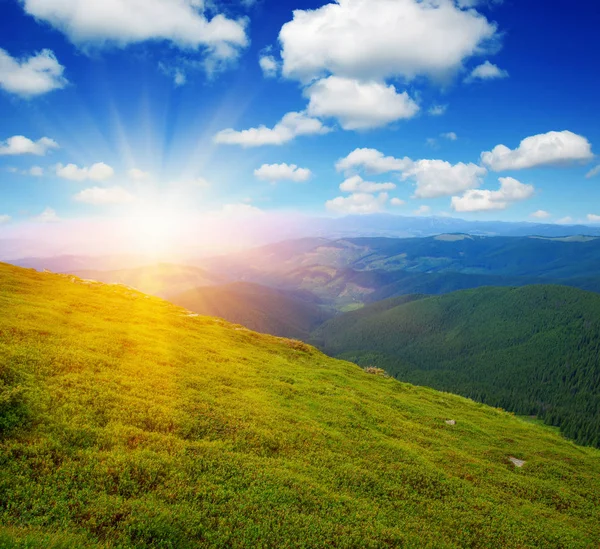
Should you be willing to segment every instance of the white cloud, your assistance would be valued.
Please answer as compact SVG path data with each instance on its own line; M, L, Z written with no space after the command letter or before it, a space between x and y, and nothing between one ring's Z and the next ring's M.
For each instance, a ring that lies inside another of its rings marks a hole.
M587 220L592 223L600 223L600 215L592 214L588 214L587 216Z
M159 70L164 74L173 79L174 87L181 87L187 83L187 76L185 70L182 66L175 66L167 65L166 63L160 62L158 65ZM187 63L188 66L196 66L193 64Z
M393 85L387 85L374 81L362 81L334 76L330 76L315 83L305 90L305 95L309 98L308 113L312 116L338 119L342 127L346 130L359 130L376 128L385 126L397 120L411 118L417 114L419 107L407 92L399 93Z
M390 156L386 156L378 150L370 148L357 148L346 157L338 160L336 164L336 170L339 172L348 172L359 169L363 169L367 172L377 174L398 171L403 171L412 165L412 160L407 157L401 159Z
M174 74L173 79L175 87L180 87L186 84L187 80L187 77L185 73L182 69L178 68L176 68Z
M599 165L595 167L588 172L585 177L589 179L599 174L600 174L600 165Z
M37 177L42 177L44 174L44 169L38 166L34 166L29 169L27 173L32 176Z
M296 10L292 20L282 27L279 37L282 47L283 75L304 82L329 74L356 79L381 81L391 77L404 77L410 79L420 75L441 79L449 76L461 69L465 59L485 52L490 41L496 37L496 26L474 10L462 10L451 0L339 0L314 10Z
M131 202L136 199L133 195L121 187L102 188L98 187L92 187L84 190L78 193L73 197L75 201L95 205L111 205Z
M285 115L280 122L276 124L272 129L262 125L256 128L251 128L246 130L238 131L231 129L222 130L214 136L214 141L219 144L238 145L245 147L254 147L266 145L281 145L288 142L301 135L322 134L329 132L331 130L324 126L320 120L312 118L303 112L290 112Z
M399 172L403 181L412 180L416 183L415 198L433 198L443 196L449 196L470 189L478 187L487 173L486 169L472 163L467 164L461 163L453 165L448 162L440 160L422 160L414 161L407 157L403 158L387 157L378 150L364 148L355 150L346 157L339 160L336 164L336 170L348 173L362 169L369 173L376 173Z
M530 216L539 219L546 219L551 217L551 215L549 212L542 210L538 210L538 211L531 213Z
M405 204L405 201L395 197L390 200L390 204L397 207L401 206Z
M451 141L455 141L458 140L458 137L456 133L454 132L448 132L446 133L442 133L441 136L442 137L446 139Z
M264 214L264 212L260 209L256 207L249 204L243 203L234 203L232 204L225 204L223 207L217 214L232 217L234 216L238 218L241 217L251 217Z
M418 209L413 212L416 215L427 215L431 213L431 207L426 205L421 205Z
M354 193L347 197L338 197L326 202L326 208L333 212L344 214L367 214L376 213L383 210L388 199L387 193L381 193L377 196L367 193Z
M478 80L483 80L500 79L507 78L509 75L507 71L501 69L497 66L493 64L486 60L484 63L475 67L469 75L465 80L466 82L470 82Z
M64 88L68 83L67 79L63 76L64 68L57 60L53 52L49 50L44 50L28 58L16 59L4 50L0 48L0 87L8 92L25 97L31 97L47 93L54 90Z
M312 172L306 168L300 168L294 164L289 165L285 163L280 164L264 164L258 169L254 170L254 174L257 178L274 183L281 181L287 180L295 182L305 182L312 176Z
M440 160L418 160L402 172L402 180L412 179L416 182L415 198L433 198L452 195L470 189L478 187L487 173L486 169L471 163L467 164L461 163L453 165L448 162Z
M517 149L512 150L504 145L498 145L492 151L481 153L481 162L493 171L516 170L535 167L562 164L577 161L588 161L592 159L593 155L589 141L584 137L566 130L560 132L552 131L545 134L534 135L523 140Z
M432 116L439 116L443 115L446 111L448 106L446 105L433 105L428 111L428 113Z
M496 210L504 210L512 203L525 200L531 198L535 191L534 186L523 184L516 179L509 177L504 178L499 178L500 184L500 189L496 191L484 190L467 190L462 197L454 196L452 199L452 206L455 211L462 212L470 212Z
M574 223L572 217L568 216L562 218L557 220L555 223L557 224L566 225Z
M358 192L363 193L374 193L382 191L393 190L397 187L395 184L390 182L382 183L377 183L365 181L358 175L355 175L342 182L339 187L341 191L354 193Z
M47 23L64 33L74 44L86 47L125 46L146 41L167 41L182 49L204 49L212 58L223 60L234 59L248 43L245 19L232 20L219 13L209 20L204 14L204 2L200 0L107 0L22 0L24 10L36 19Z
M4 224L7 223L11 220L11 216L5 214L1 214L3 215L0 215L0 224Z
M97 163L89 167L80 168L74 164L69 164L65 166L59 163L56 167L56 174L62 178L74 181L84 181L88 180L97 181L103 181L109 179L114 175L114 171L112 167L104 163Z
M273 78L277 76L280 70L280 66L278 62L273 55L261 55L259 58L259 64L263 73L266 78Z
M127 174L130 179L136 181L141 181L149 179L151 176L150 172L146 172L142 170L137 168L133 168L133 169L128 170Z
M35 142L30 139L23 136L13 136L0 144L0 155L17 155L30 154L39 156L43 156L50 150L59 148L59 145L52 139L44 137Z
M61 221L55 210L49 207L48 207L40 214L32 218L33 222L44 223L53 223Z
M198 177L194 179L190 182L191 186L203 189L207 189L211 187L212 185L210 181L203 177Z

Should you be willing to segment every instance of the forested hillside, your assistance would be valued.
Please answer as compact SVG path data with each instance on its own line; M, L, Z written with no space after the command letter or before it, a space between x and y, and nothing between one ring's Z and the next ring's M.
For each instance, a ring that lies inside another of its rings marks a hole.
M288 293L255 284L239 282L220 286L193 289L177 295L171 299L173 303L180 305L198 314L223 318L231 322L243 325L252 330L279 336L303 339L307 339L311 332L333 315L330 309L324 307L315 302L310 302Z
M463 398L369 374L352 364L332 359L305 344L252 332L213 318L191 316L187 310L123 287L0 265L0 547L25 549L276 548L382 548L389 547L457 549L591 548L600 540L600 451L578 447L546 428Z
M562 286L536 285L519 288L483 288L458 292L438 297L424 297L408 301L404 298L383 301L329 320L315 335L313 340L328 354L369 365L382 367L399 379L459 394L521 414L539 416L548 424L560 427L565 435L583 444L600 446L600 295Z

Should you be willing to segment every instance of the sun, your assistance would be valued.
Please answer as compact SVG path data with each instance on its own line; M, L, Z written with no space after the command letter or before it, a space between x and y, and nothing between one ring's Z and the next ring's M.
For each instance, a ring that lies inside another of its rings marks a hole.
M167 211L163 208L147 207L135 211L127 218L125 238L131 241L132 249L138 250L142 254L154 256L166 256L179 246L183 229L183 220L180 213L173 210Z

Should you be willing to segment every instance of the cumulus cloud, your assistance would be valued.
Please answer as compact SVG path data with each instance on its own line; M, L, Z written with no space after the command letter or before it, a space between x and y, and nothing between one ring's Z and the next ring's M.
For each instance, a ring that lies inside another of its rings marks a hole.
M348 173L359 170L363 170L369 173L378 173L398 172L403 181L411 180L415 182L415 198L433 198L452 195L470 189L479 187L488 171L484 168L474 164L459 163L454 165L442 160L430 160L426 159L415 161L407 157L401 158L386 156L378 150L364 148L355 150L346 157L339 160L336 164L336 170Z
M369 193L354 193L347 197L337 197L326 202L326 208L333 212L343 214L367 214L376 213L383 210L389 197L387 193L381 193L376 196Z
M440 79L446 78L462 68L464 60L475 55L480 55L489 49L489 45L497 35L496 26L475 10L462 10L451 0L339 0L314 10L296 10L292 20L282 27L279 37L282 47L283 75L304 82L330 74L354 79L383 81L387 78L402 77L409 79L422 75Z
M546 219L551 217L551 215L549 212L542 210L538 210L530 214L530 216L539 219Z
M338 160L336 164L336 170L339 172L350 172L355 170L362 169L369 173L378 174L397 171L403 171L412 165L412 160L407 157L401 159L390 156L386 156L381 152L375 149L369 148L357 148L346 157Z
M181 87L187 83L187 75L184 67L175 65L173 66L160 62L158 66L161 72L172 79L175 87Z
M442 133L441 136L442 137L446 139L451 141L455 141L458 140L458 137L456 133L454 132L448 132L446 133Z
M49 207L47 207L42 213L32 218L33 222L44 223L55 223L61 221L57 214L55 210Z
M310 170L306 168L300 168L294 164L289 165L285 163L280 164L264 164L259 168L254 171L254 175L258 178L273 183L286 180L297 182L305 182L310 178L312 174Z
M430 107L428 111L429 115L434 116L439 116L443 115L446 111L448 106L446 105L432 105L434 106Z
M114 171L112 167L104 163L96 163L89 167L84 167L80 168L74 164L69 164L65 166L59 163L56 167L56 175L62 178L74 181L84 181L88 180L97 181L103 181L113 177Z
M0 225L3 224L7 223L11 220L11 216L5 214L1 214L3 215L0 215Z
M493 171L516 170L535 167L562 164L579 161L588 161L594 158L589 141L584 137L566 130L561 132L553 131L528 137L522 141L517 149L512 150L504 145L498 145L491 151L481 153L481 162Z
M37 177L42 177L44 174L44 169L38 166L34 166L29 169L27 173L32 176Z
M133 169L128 170L127 174L130 179L136 181L141 181L149 179L151 176L151 174L140 169L136 168L131 168Z
M524 184L515 179L510 177L499 178L500 184L500 189L496 191L484 190L468 190L461 197L455 196L452 199L452 206L455 211L460 212L471 212L495 210L504 210L512 203L525 200L531 198L535 191L534 187L531 185Z
M182 49L203 49L213 58L223 60L236 58L248 42L245 19L232 20L219 13L209 20L204 13L204 2L200 0L124 0L115 1L97 0L21 0L25 12L39 20L47 23L63 33L76 45L84 47L125 46L146 41L166 41Z
M572 217L568 216L562 218L557 220L555 223L557 224L566 225L574 223Z
M588 214L587 216L587 220L592 223L600 223L600 215L592 214Z
M73 197L75 201L95 205L111 205L132 202L136 198L130 193L121 187L116 186L108 188L95 187L86 189L78 193Z
M507 71L501 69L497 66L486 60L484 63L475 67L469 75L465 80L467 82L472 82L478 80L485 80L500 79L507 78L509 75Z
M391 199L390 202L391 205L396 207L401 206L405 204L405 201L395 197Z
M377 183L365 181L358 174L347 179L339 186L340 190L353 193L357 192L366 193L374 193L382 191L392 190L396 188L395 184L390 182L382 183Z
M393 85L387 85L374 81L362 81L334 76L330 76L315 83L305 90L305 95L309 97L308 114L315 117L336 118L345 130L360 130L376 128L385 126L397 120L411 118L416 115L419 110L419 105L405 92L399 94Z
M421 205L418 209L413 212L416 215L427 215L431 213L431 207L426 205Z
M214 137L214 141L219 144L235 145L239 145L243 147L254 147L266 145L281 145L293 140L296 136L316 134L323 134L331 131L320 120L313 118L302 112L290 112L285 115L280 122L276 124L272 129L262 125L258 127L239 131L230 128L219 132Z
M402 180L413 180L416 184L414 197L419 198L433 198L452 195L466 190L479 187L487 173L486 169L472 163L466 164L462 162L454 165L442 160L431 160L424 159L415 162L402 172Z
M0 144L0 155L19 155L30 154L40 156L44 156L50 150L59 148L59 145L52 139L44 137L35 142L30 139L23 136L13 136Z
M51 50L44 50L29 57L18 59L12 57L6 50L0 49L0 87L8 92L27 98L44 94L54 90L64 88L68 83L67 79L63 76L64 68L58 61Z
M595 167L588 172L585 177L589 179L599 174L600 174L600 165L599 165Z
M264 55L259 56L259 64L263 73L266 78L274 78L278 75L280 66L276 58L272 55L262 54Z

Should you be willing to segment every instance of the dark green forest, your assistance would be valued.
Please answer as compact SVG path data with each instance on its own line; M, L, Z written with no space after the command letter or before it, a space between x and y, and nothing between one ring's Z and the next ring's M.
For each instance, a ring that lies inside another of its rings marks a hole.
M562 286L535 285L521 288L482 288L457 292L439 297L408 296L386 300L340 316L325 323L313 336L313 342L328 354L362 364L381 367L398 379L458 394L523 415L536 416L548 424L558 427L564 435L582 444L600 447L600 295Z

